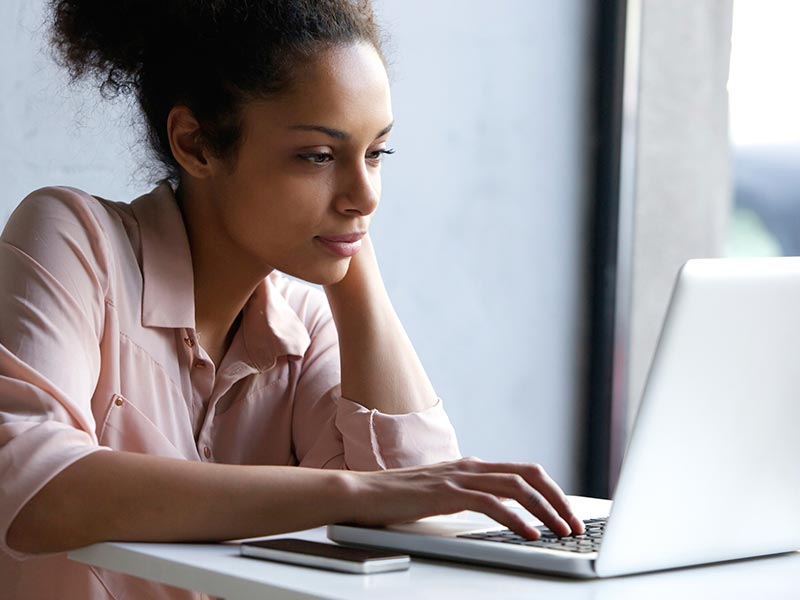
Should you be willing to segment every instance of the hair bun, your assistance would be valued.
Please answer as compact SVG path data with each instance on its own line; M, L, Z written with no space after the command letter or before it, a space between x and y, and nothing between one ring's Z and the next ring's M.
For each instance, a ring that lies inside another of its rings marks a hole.
M142 112L149 147L173 184L179 180L181 168L173 154L167 127L170 110L178 103L187 106L198 121L200 138L214 155L234 160L242 135L241 107L250 99L268 97L287 89L299 62L333 45L360 42L370 43L382 58L379 30L373 20L370 0L47 0L50 10L50 40L54 60L68 71L72 82L91 76L105 98L113 98L121 94L134 94Z
M51 19L50 40L56 62L67 69L73 81L93 75L101 82L101 91L107 98L136 89L146 56L156 53L155 44L162 45L166 32L163 27L164 21L169 21L168 8L169 2L149 0L51 0Z

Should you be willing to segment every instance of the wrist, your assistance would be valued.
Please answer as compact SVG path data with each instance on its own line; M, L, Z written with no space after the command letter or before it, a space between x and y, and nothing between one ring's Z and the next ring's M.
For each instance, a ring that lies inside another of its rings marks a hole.
M368 473L364 472L341 470L343 471L335 471L337 477L333 487L336 500L336 504L342 508L337 517L335 522L340 522L344 523L355 522L363 512L364 495L366 484L364 480Z

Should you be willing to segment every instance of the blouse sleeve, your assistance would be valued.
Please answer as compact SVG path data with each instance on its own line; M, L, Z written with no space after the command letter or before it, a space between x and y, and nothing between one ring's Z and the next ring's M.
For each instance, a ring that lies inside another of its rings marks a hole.
M103 256L107 256L99 226L83 198L65 188L44 188L29 195L12 214L0 239L0 411L0 549L18 558L26 557L6 545L7 530L22 507L49 481L73 462L99 449L90 402L98 377L100 362L99 340L103 334L105 291L108 285Z
M367 471L427 464L459 458L460 454L455 432L440 400L432 407L422 411L403 414L386 414L364 406L341 396L338 338L331 312L324 294L318 290L304 286L302 292L296 291L288 298L306 323L311 342L303 359L294 404L292 443L300 466L360 470Z

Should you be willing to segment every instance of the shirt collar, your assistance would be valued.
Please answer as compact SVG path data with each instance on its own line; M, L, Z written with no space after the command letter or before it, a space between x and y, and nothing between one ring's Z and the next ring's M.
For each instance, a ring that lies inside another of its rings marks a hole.
M311 340L306 327L279 289L283 277L274 270L270 275L260 282L245 306L242 322L244 344L248 354L257 368L264 370L270 367L276 357L285 355L302 357L308 349Z
M142 325L148 327L195 328L194 289L191 252L182 214L171 186L166 180L148 193L133 201L130 205L139 224L141 242L143 289L142 306ZM306 327L279 289L283 278L275 271L260 282L245 305L240 325L247 354L255 367L261 370L269 369L277 356L288 355L302 357L311 343Z
M191 253L183 218L172 188L168 181L163 181L149 193L133 201L131 206L139 225L141 242L143 286L142 309L142 325L149 327L195 328L193 271Z

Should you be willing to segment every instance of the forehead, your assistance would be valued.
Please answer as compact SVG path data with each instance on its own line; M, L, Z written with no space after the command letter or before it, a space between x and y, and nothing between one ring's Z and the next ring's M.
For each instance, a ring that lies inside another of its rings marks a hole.
M373 137L392 121L391 103L388 77L381 58L371 44L360 44L332 47L300 64L293 74L292 84L286 92L270 99L253 101L246 106L244 112L245 124L252 134L273 135L277 129L286 130L293 125L321 125L345 131L357 137L361 134Z

